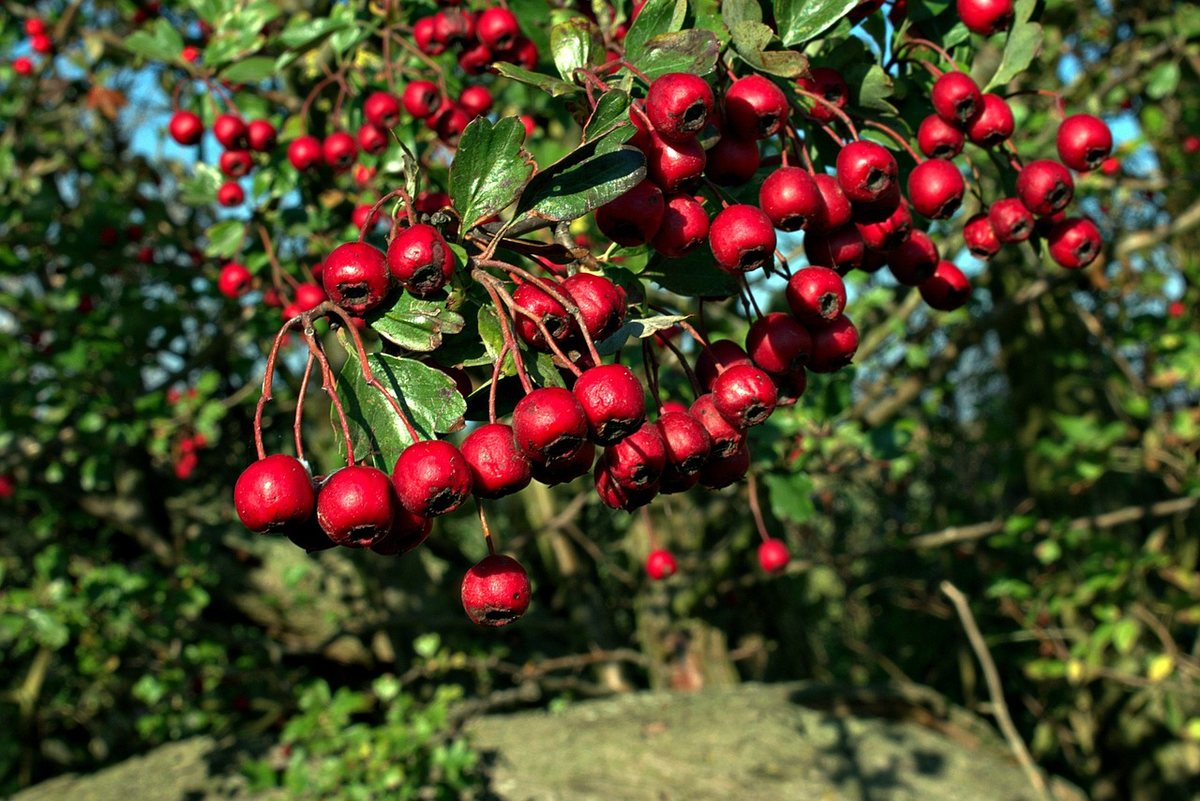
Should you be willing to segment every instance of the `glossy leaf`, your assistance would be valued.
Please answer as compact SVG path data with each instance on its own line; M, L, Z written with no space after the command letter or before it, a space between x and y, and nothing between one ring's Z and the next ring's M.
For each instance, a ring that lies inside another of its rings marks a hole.
M407 292L399 292L395 303L385 309L377 309L368 314L367 319L372 328L386 339L407 350L419 352L430 352L441 346L443 335L452 335L464 330L464 320L461 315L447 308L446 300L426 300L417 298Z
M523 124L515 117L504 117L494 125L483 116L470 123L462 134L450 173L449 187L452 200L463 221L463 231L469 230L487 218L506 208L520 196L523 188L533 174L536 165L523 147L525 132Z

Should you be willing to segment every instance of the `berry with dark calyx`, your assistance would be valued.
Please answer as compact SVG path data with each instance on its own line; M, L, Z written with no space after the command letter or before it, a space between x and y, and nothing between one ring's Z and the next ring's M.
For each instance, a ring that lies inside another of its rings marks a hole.
M910 174L908 180L908 198L914 210L930 219L941 220L950 218L960 207L965 191L965 184L962 174L953 162L942 159L929 159L916 167Z
M604 340L613 334L624 324L626 313L626 298L624 292L614 283L602 275L580 271L562 281L562 290L568 295L578 308L589 336L596 341Z
M515 440L518 446L532 462L543 464L566 460L578 453L587 441L588 433L588 421L585 411L570 391L560 387L545 387L532 391L518 402L512 416Z
M999 252L1003 244L998 237L991 223L987 213L978 213L970 218L965 224L963 230L964 243L973 256L986 261Z
M231 178L239 178L248 174L253 166L252 158L249 152L244 150L225 150L219 158L219 167L222 173Z
M839 110L845 107L849 94L849 87L842 75L835 69L823 67L811 68L808 76L797 79L797 84L801 89L824 98L830 104ZM808 112L809 116L818 121L831 122L839 117L827 104L814 102Z
M1111 153L1113 145L1113 138L1111 130L1105 122L1097 117L1086 114L1077 114L1069 117L1060 124L1056 136L1056 145L1060 160L1069 168L1082 172L1093 170L1101 166Z
M413 117L417 119L425 119L434 113L441 105L441 96L437 86L433 82L425 80L416 80L407 85L402 94L402 103L406 111Z
M593 476L595 489L602 502L611 509L631 512L651 502L658 493L658 484L653 484L640 488L626 488L617 483L607 460L602 458L596 462Z
M645 422L633 432L605 449L603 457L612 480L624 490L641 490L656 486L666 464L666 450L661 434L655 423Z
M308 554L331 549L337 547L337 543L333 542L321 527L314 513L304 522L297 526L286 529L283 533L291 543L301 548ZM314 484L319 485L324 479L314 479Z
M656 133L652 133L645 151L648 177L666 193L678 192L697 183L702 176L706 165L706 152L700 142L694 138L681 142L671 142L663 138Z
M186 146L196 145L202 138L204 131L204 127L200 117L191 111L184 110L175 112L169 123L169 133L178 144Z
M555 341L562 342L571 334L573 321L565 307L552 295L532 282L527 282L520 285L513 293L513 301L525 311L514 311L515 330L519 337L530 346L543 350L550 349L545 337L535 323L535 319L540 320Z
M820 190L812 175L799 167L781 167L769 175L763 182L759 191L759 204L777 229L790 232L806 228L810 222L822 214L825 204Z
M591 439L599 444L610 445L630 436L642 426L646 413L644 388L630 368L618 363L592 367L584 372L576 381L572 391L587 417Z
M788 106L786 96L775 83L760 75L754 74L734 81L725 94L723 107L725 128L735 136L744 140L762 140L776 135L788 120Z
M888 266L897 281L907 286L917 286L932 276L940 259L937 246L925 231L915 230L907 242L888 255Z
M531 461L531 474L534 480L548 486L553 486L570 482L589 473L596 461L596 446L589 441L574 455L565 459L546 464L541 464Z
M968 139L975 145L986 148L996 148L1010 138L1015 128L1015 123L1012 111L1006 100L997 95L989 93L982 96L981 110L966 122L964 129Z
M743 429L763 424L774 410L777 398L777 391L772 380L763 370L753 365L739 365L723 372L714 383L712 390L713 403L718 412L734 425Z
M516 16L506 8L492 7L480 13L476 22L476 34L478 39L494 50L504 50L512 47L520 36L520 27Z
M486 557L469 569L464 577L461 589L462 604L467 615L474 623L482 626L497 627L508 625L518 620L527 612L531 599L531 587L528 574L518 561L506 555L493 554Z
M974 33L987 36L1008 29L1014 18L1014 0L956 0L956 6L959 17L967 28Z
M503 497L524 489L531 481L530 461L515 444L512 426L501 423L492 423L479 427L462 441L461 452L469 467L472 479L472 491L477 497L493 499Z
M433 15L417 19L413 25L413 38L420 50L427 55L434 56L441 55L446 49L446 45L435 38L434 30L436 25Z
M712 385L720 374L731 367L739 365L748 365L753 363L749 356L743 348L732 340L718 340L712 342L708 348L702 349L696 361L695 372L700 385L706 392L711 391Z
M726 457L744 444L746 437L746 428L736 425L720 413L715 404L712 392L699 396L689 409L691 414L706 430L712 441L711 457Z
M860 265L865 251L865 243L856 226L852 224L847 224L825 233L807 232L804 241L804 250L810 265L830 267L844 274Z
M720 186L737 186L752 179L760 164L761 156L757 142L752 139L741 139L726 132L716 144L707 151L705 173L708 178Z
M757 557L760 568L765 572L772 575L778 575L782 574L790 560L790 556L786 546L781 539L767 538L758 546Z
M267 120L259 119L250 122L247 129L247 141L251 150L262 153L271 152L277 145L277 132L274 125Z
M660 137L671 142L683 142L693 139L706 125L713 112L715 103L712 91L702 77L688 73L668 73L657 78L650 84L645 102L645 112Z
M457 59L459 67L468 75L482 75L496 59L492 48L482 42L477 42L461 51Z
M453 8L437 12L433 17L433 26L432 31L434 40L444 45L451 45L457 43L468 43L475 37L475 18L473 13Z
M473 480L471 467L460 451L451 443L439 440L427 440L413 443L402 451L394 467L392 478L401 505L411 513L424 518L446 514L458 508L472 492Z
M231 114L221 114L214 119L212 130L215 138L225 149L244 149L247 145L246 139L247 133L246 124L241 118Z
M896 213L905 201L903 193L898 182L893 182L885 193L872 202L852 202L852 219L855 224L864 225L874 224L883 222Z
M882 221L868 224L856 223L857 228L867 247L880 252L893 250L906 242L913 230L913 219L907 204L902 202L891 215Z
M397 503L392 527L385 536L369 546L370 550L381 555L398 556L413 550L424 542L432 531L433 521L429 518L411 514L402 506Z
M597 226L604 235L618 244L627 247L636 247L649 241L657 234L662 223L665 207L665 200L661 189L653 181L646 179L618 197L596 209L594 214Z
M392 276L411 293L420 297L424 297L444 287L452 278L455 265L454 254L438 230L430 225L418 223L402 230L389 243L386 258L386 266Z
M928 158L951 159L960 154L965 142L965 137L961 129L948 122L941 116L935 113L925 118L919 126L917 134L918 146L922 154Z
M370 155L377 155L386 151L390 143L387 131L380 127L370 123L364 123L358 130L356 136L358 147L364 152Z
M670 551L662 549L657 549L650 552L647 558L645 566L647 574L652 580L659 581L674 575L678 568L676 560Z
M681 193L665 197L663 217L659 230L651 240L651 244L657 252L669 258L680 258L695 249L707 239L710 228L709 217L701 204L691 195Z
M664 445L666 456L662 492L674 491L668 484L676 485L680 479L695 476L707 461L712 450L712 439L707 430L692 414L686 411L665 411L656 423Z
M935 81L930 94L930 98L936 113L950 125L962 126L983 108L983 95L977 83L966 72L952 71L943 74Z
M230 181L221 185L218 190L217 197L218 203L224 207L231 207L239 205L245 201L245 193L241 185L234 181Z
M810 329L824 327L840 317L846 305L846 287L843 279L834 269L818 266L810 266L799 270L792 275L785 290L785 297L792 314L801 324Z
M708 235L710 247L718 266L727 273L738 275L764 267L773 260L776 243L775 228L769 217L760 208L751 205L740 204L727 206L711 222Z
M310 136L301 136L291 142L288 149L288 159L292 166L297 170L302 172L311 169L319 164L323 159L322 145L317 138Z
M476 117L486 114L493 106L493 96L486 86L477 84L465 88L459 96L459 105L468 116Z
M1080 269L1092 263L1100 253L1102 245L1102 239L1099 229L1090 219L1073 217L1062 220L1053 227L1048 237L1049 252L1053 260L1062 267L1069 269Z
M1063 210L1072 201L1074 190L1074 183L1070 172L1060 163L1052 160L1044 159L1028 163L1019 173L1016 182L1017 198L1036 216L1047 216Z
M871 202L877 200L891 188L897 179L898 166L892 154L879 144L864 140L849 142L840 149L836 161L836 174L839 185L845 195L853 202Z
M228 263L222 269L218 281L218 290L228 298L237 298L247 293L251 287L252 277L248 269L240 263Z
M971 289L969 281L959 268L951 262L943 260L939 262L932 276L917 287L922 297L929 306L940 311L952 311L964 305L970 297Z
M370 466L349 466L333 472L321 487L316 504L318 522L331 540L340 545L351 547L368 547L387 535L393 524L397 501L391 479L382 471Z
M853 212L852 204L841 189L836 177L820 172L813 177L821 196L822 202L819 213L810 220L807 229L808 233L824 234L851 223Z
M538 65L539 55L536 44L532 40L521 36L513 46L497 54L499 59L516 65L530 71L535 71Z
M813 352L806 367L810 371L820 373L832 373L850 364L859 344L859 337L857 329L846 315L842 315L827 326L813 331Z
M726 456L714 455L704 466L698 475L700 484L707 489L716 490L735 484L745 478L751 463L751 456L748 445L744 442Z
M1033 216L1020 200L1015 198L1004 198L993 202L987 213L988 219L997 239L1002 243L1009 244L1024 241L1030 237L1034 230L1034 220Z
M400 121L400 101L391 93L383 91L375 91L367 98L363 106L363 112L366 119L369 123L385 130L390 130L398 125Z
M775 312L767 314L751 325L746 337L746 351L755 364L774 378L789 373L803 365L810 356L812 341L809 331L788 314Z
M329 135L322 144L322 152L325 163L338 172L347 170L353 165L358 153L358 148L354 138L348 133L339 131Z
M772 379L776 386L777 392L776 408L791 406L798 402L806 390L808 381L807 371L801 366L783 375L773 375Z
M298 527L312 516L316 498L310 473L298 459L284 454L275 454L255 462L245 469L236 482L234 492L234 507L244 526L257 533L278 532L290 527Z
M321 287L311 283L305 283L298 285L295 289L295 305L299 307L302 311L309 311L327 300L327 296Z
M360 315L380 304L387 296L390 286L390 276L387 260L383 252L369 243L349 242L339 246L326 258L322 272L323 288L331 301L356 315Z

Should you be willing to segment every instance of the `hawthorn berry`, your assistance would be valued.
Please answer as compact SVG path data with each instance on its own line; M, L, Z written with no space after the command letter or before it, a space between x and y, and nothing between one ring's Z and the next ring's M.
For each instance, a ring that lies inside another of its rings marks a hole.
M666 411L664 406L664 411L656 422L663 443L666 456L666 463L663 474L661 491L665 493L677 491L674 487L688 478L694 478L707 461L712 450L712 439L706 428L685 408L679 411ZM696 481L692 481L682 489L690 488Z
M591 439L598 444L611 445L631 435L641 427L645 419L646 411L644 388L631 369L621 364L616 364L598 365L584 371L576 381L572 391L586 415Z
M528 394L517 403L512 416L514 435L517 445L532 462L544 464L567 460L578 453L587 441L589 428L586 413L576 398L569 390L559 387L543 387Z
M521 618L527 611L531 598L531 587L528 573L517 560L503 554L491 554L470 568L465 575L461 587L461 598L465 612L474 623L483 626L498 627L510 624Z
M1047 239L1049 252L1053 260L1061 266L1068 269L1080 269L1092 263L1100 255L1102 240L1099 229L1090 219L1073 217L1064 219L1053 226Z
M643 181L613 200L597 208L594 213L597 226L604 235L618 244L627 247L635 247L646 243L654 238L662 224L665 208L664 196L657 184L648 179Z
M989 93L983 95L980 111L966 121L965 130L968 139L975 145L986 148L996 148L1010 138L1015 128L1014 117L1010 106L1002 97Z
M240 184L235 181L230 181L221 185L218 190L217 196L217 200L220 205L224 207L231 207L239 205L245 201L245 193Z
M824 67L811 68L808 76L800 78L796 81L800 89L823 98L829 105L814 101L807 114L817 121L830 122L837 119L838 115L830 106L839 110L845 107L849 94L849 87L842 75L835 69Z
M296 170L304 172L318 165L323 159L322 143L315 137L309 136L301 136L291 142L288 149L288 160Z
M651 240L651 244L657 252L669 258L680 258L693 250L707 239L710 227L709 218L702 205L691 195L684 193L678 193L665 198L662 221L658 231Z
M864 140L849 142L840 149L836 161L836 176L840 187L847 198L854 202L870 202L878 200L893 186L897 178L898 166L893 155L879 144Z
M245 123L241 118L231 114L221 114L214 119L212 130L215 138L225 149L244 149L247 145L246 138L248 131Z
M690 414L706 429L712 444L710 458L723 458L728 456L744 444L746 437L746 431L744 427L736 425L719 412L716 406L713 394L710 392L698 397L689 410Z
M736 186L751 180L760 166L761 158L758 143L752 139L741 139L731 134L725 133L716 144L707 151L706 158L705 175L716 184L723 186Z
M998 253L1002 245L991 223L987 213L978 213L970 218L965 224L963 230L964 242L969 251L977 258L986 260Z
M200 142L204 132L204 127L200 117L191 111L182 110L176 112L172 117L169 123L169 133L178 144L185 146L192 146Z
M855 224L867 247L874 250L883 252L893 250L898 247L910 237L913 229L913 219L907 203L901 202L890 216L881 221L864 224L857 222Z
M969 281L959 268L951 262L943 260L939 262L932 276L918 286L921 296L929 306L940 311L953 311L966 303L970 296L971 289Z
M1043 159L1030 162L1019 173L1016 180L1017 196L1029 211L1038 216L1047 216L1063 210L1073 198L1074 184L1071 174L1061 163L1051 160Z
M419 223L402 230L389 243L386 258L386 266L391 275L410 292L420 297L425 297L445 286L453 276L455 261L453 252L437 229L429 225Z
M357 145L362 151L370 155L377 155L386 151L389 145L389 139L387 131L381 127L368 122L360 126L356 134Z
M709 244L717 264L722 270L733 275L739 275L764 267L772 262L776 246L775 228L767 214L758 207L744 204L728 205L711 222L708 234Z
M930 219L941 220L950 218L959 208L965 193L965 184L962 174L952 161L941 159L930 159L918 165L910 174L908 181L908 194L910 203L917 212Z
M459 96L459 105L468 116L476 117L486 114L493 106L493 96L486 86L477 84L465 88Z
M244 526L257 533L277 532L301 525L312 516L316 498L311 477L306 467L296 458L283 454L275 454L258 460L245 469L239 477L234 487L234 508Z
M951 71L942 74L935 82L931 90L930 97L936 113L945 121L953 126L962 126L975 116L983 107L983 95L977 83L966 73L958 71Z
M427 539L432 530L433 519L412 514L397 503L392 526L387 534L369 546L370 550L381 555L398 556L415 549Z
M327 136L322 145L322 153L325 163L336 171L340 172L350 169L358 155L358 148L353 136L343 131L339 131Z
M865 251L865 243L857 227L853 224L846 224L831 231L819 233L810 231L805 235L804 246L805 253L810 265L829 267L845 273L860 265Z
M1015 198L1003 198L993 202L987 212L988 219L995 236L1001 243L1008 244L1024 241L1030 237L1034 230L1034 217L1020 200Z
M616 483L607 459L600 459L596 463L593 475L594 486L598 496L603 503L610 508L630 512L647 504L658 494L659 487L657 483L639 488L628 488Z
M433 82L425 80L417 80L409 83L405 88L402 94L402 103L406 111L413 117L417 119L425 119L434 113L441 105L441 97L438 88Z
M446 514L458 508L472 492L473 478L471 467L458 448L448 442L436 439L416 442L405 448L399 455L392 473L392 479L400 504L411 513L423 517L431 517Z
M327 296L322 288L312 283L302 283L295 288L295 305L302 311L308 311L318 306L327 300Z
M641 490L656 487L666 464L666 450L660 431L654 423L646 421L630 434L606 448L602 457L612 481L624 490Z
M259 119L250 122L247 128L247 142L250 149L256 152L264 153L272 151L276 147L277 141L277 132L275 126L267 120Z
M845 308L847 298L844 280L837 272L827 267L809 266L796 271L789 280L785 290L785 299L794 317L802 324L810 328L824 327L840 316Z
M782 574L790 560L790 555L784 542L776 538L767 538L758 546L757 557L760 568L766 573L774 575Z
M974 33L987 36L1005 30L1011 25L1014 15L1014 0L956 0L956 8L960 18L968 29Z
M888 255L888 266L897 281L907 286L917 286L932 276L940 259L937 246L926 232L916 229L904 244Z
M712 342L707 348L703 348L696 361L695 372L702 388L706 391L711 391L712 385L720 373L733 366L745 364L752 364L752 360L743 348L732 340L718 340Z
M561 302L541 287L531 282L522 283L511 295L515 304L526 311L515 310L514 315L515 329L519 337L529 345L542 350L550 350L549 344L533 320L540 320L555 342L564 342L571 333L573 320Z
M374 246L364 242L349 242L338 246L324 261L321 277L323 287L329 299L339 306L358 316L384 302L390 287L390 274L386 255Z
M607 278L601 275L581 271L563 280L561 287L578 308L588 334L594 341L600 341L609 337L619 329L625 321L626 311L626 298L623 290Z
M725 129L741 140L762 140L776 135L788 120L788 106L786 97L780 88L773 82L759 74L753 74L734 81L725 93L723 108L723 122Z
M773 312L765 315L750 326L746 340L746 350L754 364L770 375L774 381L775 376L787 374L800 367L809 359L813 340L809 331L788 314Z
M496 7L491 7L480 13L476 22L476 34L481 42L496 50L505 50L515 45L520 35L520 27L516 16L506 8Z
M825 234L849 224L853 216L853 206L842 190L835 176L823 173L812 176L822 200L818 213L810 219L806 231L811 234Z
M481 75L495 60L493 49L483 42L475 42L461 51L458 56L457 61L460 68L468 75Z
M781 167L766 177L759 190L759 205L777 229L789 232L805 229L812 220L822 213L825 204L820 190L812 175L799 167Z
M825 327L812 331L813 351L806 368L812 372L823 373L832 373L850 364L859 344L859 337L857 329L847 316L842 315Z
M645 112L659 137L669 142L681 143L691 140L705 127L714 110L714 97L711 89L702 77L688 73L667 73L657 78L650 84L645 101ZM672 192L676 187L663 187Z
M244 150L225 150L219 158L219 167L222 173L231 178L239 178L249 174L253 166L252 158L249 152Z
M726 456L714 455L704 466L698 475L699 483L707 489L716 490L730 486L743 480L748 472L751 462L751 455L748 445L744 442Z
M385 91L375 91L367 98L363 106L363 114L367 121L371 124L385 130L391 130L399 124L401 107L400 102L394 95Z
M918 146L922 154L928 158L951 159L959 155L964 147L965 137L961 129L949 123L941 116L935 113L926 117L921 123L918 129L917 138Z
M1077 114L1067 118L1060 124L1056 136L1056 147L1061 161L1067 166L1077 171L1085 172L1099 168L1109 156L1113 146L1113 138L1111 130L1105 122L1097 117L1086 114Z
M663 138L656 133L652 133L645 151L648 177L666 193L678 192L695 184L702 177L706 164L706 152L700 142L694 138L679 142L672 142Z
M337 470L326 479L317 496L316 508L318 523L333 542L350 547L368 547L387 535L392 527L397 503L392 481L386 473L373 467L352 465Z
M589 440L576 454L567 458L543 464L531 460L530 464L532 478L545 485L552 486L570 482L590 472L596 460L596 446Z
M31 59L23 56L13 60L12 66L15 73L20 76L26 77L32 75L34 69L34 65Z
M669 550L657 549L650 552L647 558L645 566L647 574L652 580L659 581L674 575L678 570L676 559Z
M472 479L472 493L478 497L493 499L503 497L524 489L531 481L530 462L523 452L515 445L513 427L502 423L491 423L479 427L464 439L461 446L461 452L469 467Z

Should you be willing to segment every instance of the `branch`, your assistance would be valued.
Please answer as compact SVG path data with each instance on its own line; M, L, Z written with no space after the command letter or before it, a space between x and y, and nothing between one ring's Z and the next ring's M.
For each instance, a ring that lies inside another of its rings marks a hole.
M1115 257L1122 260L1137 251L1160 244L1166 240L1187 232L1200 226L1200 200L1196 200L1193 204L1179 214L1169 223L1157 226L1152 229L1131 234L1118 242L1115 248Z

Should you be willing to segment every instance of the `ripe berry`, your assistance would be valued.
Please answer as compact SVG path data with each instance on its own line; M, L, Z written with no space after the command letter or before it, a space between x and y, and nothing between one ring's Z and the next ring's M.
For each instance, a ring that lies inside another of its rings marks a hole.
M916 229L904 244L888 255L888 266L898 282L907 286L917 286L932 276L940 259L936 245L928 234Z
M626 298L624 292L611 281L603 276L582 271L565 279L562 283L562 289L578 307L586 329L593 340L600 341L609 337L619 329L624 322L626 314Z
M424 297L442 288L453 276L455 261L453 252L437 229L425 224L415 224L399 232L389 244L386 257L387 268L400 284L415 295Z
M759 207L740 204L727 206L712 220L708 235L710 247L718 266L727 273L738 275L764 267L773 260L776 243L775 229L769 217Z
M867 224L857 223L855 224L867 247L877 251L892 251L904 243L911 235L913 228L913 219L907 203L900 203L894 212L882 221Z
M387 535L392 526L397 502L392 482L383 471L368 466L349 466L336 471L328 477L317 496L317 519L325 533L337 544L352 547L368 547Z
M288 149L288 159L292 166L297 170L302 172L311 169L321 162L323 156L321 143L317 138L310 136L301 136L291 142Z
M250 122L247 129L247 142L250 148L256 152L271 152L277 145L277 132L274 126L267 120L258 119Z
M745 140L761 140L776 135L787 121L788 109L787 99L782 91L775 83L760 75L754 74L734 81L726 92L724 100L724 125L735 137Z
M718 340L711 343L709 347L702 350L696 361L695 372L702 388L706 391L711 391L712 386L719 374L729 368L738 365L745 365L752 364L752 360L743 348L732 340Z
M993 202L987 213L989 222L996 237L1001 243L1009 244L1024 241L1034 232L1034 217L1019 199L1013 198L1004 198Z
M386 130L390 130L398 125L400 121L400 102L394 95L384 91L376 91L369 96L364 103L363 112L367 121L373 125Z
M759 189L759 205L777 229L789 232L801 230L822 213L824 202L817 183L809 173L799 167L783 167L768 175Z
M751 461L751 455L747 444L743 443L726 456L715 455L708 461L699 473L699 483L706 488L712 490L717 490L737 483L744 479L749 469Z
M369 546L372 551L381 555L396 556L409 552L424 542L432 531L433 519L410 514L404 507L396 504L392 527L386 535Z
M357 157L358 149L354 139L349 133L339 131L329 135L322 144L322 152L324 160L330 167L339 172L347 170L351 167Z
M384 152L388 148L389 140L387 131L383 128L370 123L364 123L358 130L356 135L357 145L362 151L371 155L377 155Z
M807 371L803 368L798 368L785 375L772 377L777 389L777 408L794 405L805 392L808 384Z
M601 459L596 464L593 476L594 480L594 486L598 496L605 505L615 510L632 511L649 503L658 493L658 484L653 484L640 488L629 488L623 487L616 482L612 474L609 464L606 459Z
M981 110L966 122L964 131L971 142L978 146L986 148L994 148L1002 144L1010 138L1015 128L1014 118L1011 108L1005 100L997 95L989 93L982 96Z
M235 181L230 181L221 185L218 190L217 197L218 203L224 207L231 207L239 205L245 201L245 194L243 188Z
M848 100L849 90L847 83L839 72L831 68L817 67L810 70L809 76L798 79L797 84L803 90L822 97L837 109L842 109ZM837 114L824 103L814 102L808 113L815 120L829 122L837 119Z
M783 313L769 313L751 325L746 338L746 350L756 366L774 377L789 373L806 363L811 353L812 341L811 334L790 315Z
M426 119L438 109L441 103L441 98L437 86L432 82L425 80L416 80L407 85L402 94L402 102L405 109L411 116L417 119Z
M965 140L963 132L957 127L947 122L944 118L937 114L932 114L925 118L919 126L917 136L919 150L928 158L952 159L961 153Z
M539 59L539 55L536 44L528 38L520 37L512 47L497 54L500 59L516 65L530 71L536 71Z
M960 206L965 192L965 184L962 174L952 162L941 159L930 159L918 165L910 174L908 181L908 195L913 208L925 217L936 220L949 219Z
M472 479L472 491L477 497L495 499L523 490L531 481L530 461L516 446L512 426L500 423L492 423L479 427L462 441L461 452L469 467Z
M200 117L192 111L177 111L172 117L169 124L169 133L179 145L190 146L197 144L203 136L204 128Z
M605 449L603 458L612 481L624 490L640 490L656 487L666 463L666 450L660 431L654 423L645 422L632 433Z
M456 9L448 9L437 13L433 16L433 36L434 40L444 45L449 45L457 43L467 44L475 37L475 16L469 11L463 11Z
M213 133L218 142L226 149L244 149L247 145L246 139L247 133L246 125L242 119L231 114L221 114L216 117L213 124Z
M650 180L643 181L613 200L597 208L594 214L598 229L611 240L624 247L635 247L650 241L657 233L662 223L665 206L664 196L657 184Z
M956 0L956 7L960 18L968 29L974 33L987 36L1007 29L1012 24L1014 13L1014 0Z
M34 65L31 59L22 56L13 60L12 66L15 73L20 76L31 76L34 70Z
M847 144L839 151L836 161L836 175L840 188L852 202L871 202L879 199L893 186L897 178L898 167L894 157L882 146L874 142L859 140Z
M695 482L686 483L686 479L695 477L707 461L712 450L712 439L705 427L690 413L685 411L665 411L656 423L663 442L666 456L666 465L663 473L661 491L665 493L679 491L676 487L683 483L682 489L690 488Z
M568 458L545 464L530 461L532 479L548 486L553 486L573 481L591 471L596 460L596 446L589 441L574 455Z
M723 186L737 186L752 179L760 164L761 158L757 141L750 139L740 139L726 132L707 152L706 159L705 175L716 184Z
M46 25L43 19L32 17L25 20L23 26L24 31L27 36L34 36L46 34Z
M933 275L919 285L919 292L927 304L933 308L942 311L951 311L960 307L966 303L970 296L971 289L969 281L959 268L951 262L943 260L939 262Z
M419 49L424 53L431 56L437 56L446 51L446 45L436 40L434 33L436 23L433 15L417 19L413 25L413 37Z
M983 108L983 96L977 84L968 74L957 71L943 73L935 82L931 90L930 98L936 112L946 122L955 126L961 126L973 117Z
M485 114L492 108L493 102L492 94L486 86L477 84L468 87L463 90L459 98L459 105L469 117L477 117Z
M309 311L328 299L323 289L315 284L309 283L303 283L295 288L295 305L299 307L301 311Z
M989 219L989 214L979 213L970 218L964 226L963 233L964 241L969 251L977 258L984 260L988 260L1000 250L1002 245Z
M586 370L575 382L573 393L586 415L592 440L602 445L611 445L631 435L641 427L645 419L646 410L644 388L633 372L627 367L618 363L606 365L599 365Z
M469 569L464 577L461 588L461 596L465 612L474 623L483 626L500 627L514 622L523 616L527 610L531 599L531 587L527 572L514 558L505 555L493 554L486 557Z
M514 303L526 311L515 311L514 316L515 328L518 335L527 344L542 350L550 349L545 337L533 320L540 320L555 342L563 342L572 331L572 320L566 308L553 296L531 281L520 285L513 294Z
M846 288L843 278L835 271L826 267L810 266L796 271L789 280L785 292L786 301L792 313L799 322L810 329L824 327L841 316L846 304Z
M702 177L706 164L706 152L700 142L694 138L681 142L671 142L656 134L651 134L650 141L645 150L648 177L666 193L678 192L696 183Z
M648 555L645 566L647 574L652 580L659 581L673 575L677 572L677 562L669 550L655 549Z
M714 97L711 89L702 77L688 73L668 73L654 80L650 85L645 102L645 112L658 135L667 141L681 143L692 139L705 127L714 109Z
M681 193L666 197L661 227L650 242L657 252L669 258L680 258L693 250L706 240L710 226L709 218L703 207L693 196Z
M219 167L222 173L232 178L239 178L248 174L253 166L252 158L249 152L244 150L225 150L219 158Z
M728 456L744 444L746 436L745 428L735 424L720 413L715 405L714 397L712 392L699 396L689 409L691 414L705 429L709 435L712 443L711 458L723 458Z
M1073 197L1074 185L1070 172L1061 164L1052 160L1036 160L1026 165L1018 175L1016 182L1017 197L1036 216L1046 216L1060 211L1068 205Z
M834 176L819 172L813 177L822 200L820 211L809 222L806 232L819 234L827 233L851 223L853 208Z
M234 507L242 523L250 530L259 533L275 532L301 525L311 517L316 498L309 472L298 459L282 454L275 454L255 462L245 469L236 482L234 493Z
M757 552L758 563L761 569L768 574L778 575L782 573L790 560L790 556L786 546L782 540L774 538L767 538L759 546Z
M570 391L560 387L544 387L528 394L517 403L512 416L515 440L518 446L532 462L544 464L567 460L578 453L587 440L588 422L585 411Z
M1089 114L1078 114L1067 118L1059 127L1056 136L1056 145L1060 160L1067 166L1078 171L1083 172L1096 169L1109 157L1113 144L1112 132L1109 127L1103 120Z
M39 34L30 37L30 47L34 52L45 55L53 51L53 43L50 37L44 34Z
M426 440L411 444L400 453L391 476L401 505L411 513L423 517L431 517L449 513L458 508L472 492L473 477L470 466L460 451L452 444L439 440Z
M1092 263L1100 253L1102 241L1100 231L1092 221L1086 218L1067 218L1055 224L1048 237L1049 253L1055 262L1068 269L1079 269Z
M460 52L457 61L460 68L468 75L481 75L496 60L493 50L486 44L482 42L476 42Z
M348 242L337 247L325 260L322 272L322 283L329 300L359 316L380 304L386 297L389 291L390 277L387 260L383 252L368 243Z
M485 10L479 14L476 25L476 36L487 46L496 50L504 50L513 46L520 35L520 27L516 16L506 8L494 7Z
M769 376L755 365L739 365L723 372L714 382L712 391L713 403L718 412L737 427L746 428L764 423L776 407L777 391Z
M819 373L832 373L851 363L859 343L858 331L848 317L842 315L827 326L813 331L813 352L807 365L808 370Z
M807 232L804 242L805 253L810 265L830 267L844 274L861 264L865 249L865 243L856 226L852 224L847 224L826 233Z

